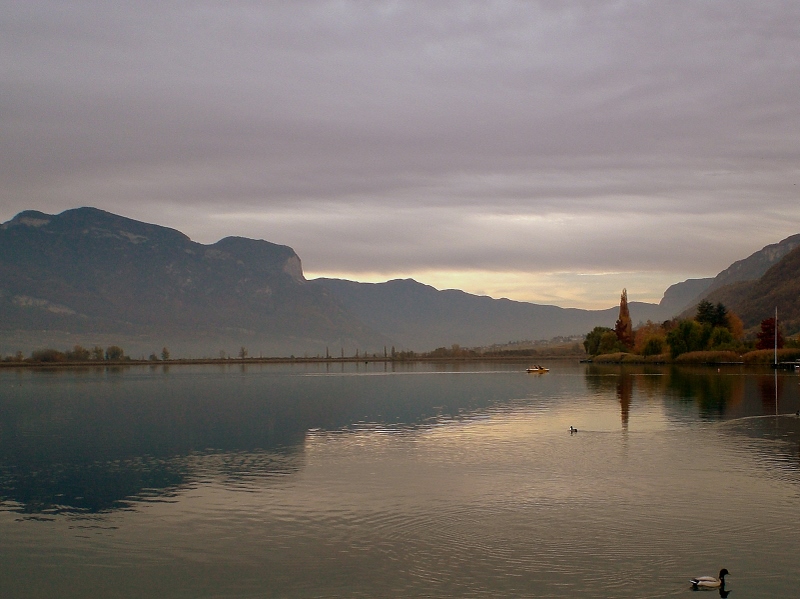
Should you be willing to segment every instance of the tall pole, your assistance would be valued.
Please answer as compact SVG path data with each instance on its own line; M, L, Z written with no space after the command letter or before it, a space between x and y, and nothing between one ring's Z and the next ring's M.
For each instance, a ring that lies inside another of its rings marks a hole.
M775 318L774 341L774 365L777 370L777 352L778 330L778 316L777 305L775 311Z
M775 415L778 416L778 371L777 366L774 370L774 377L775 399Z
M777 305L775 311L775 318L774 341L774 374L775 396L775 410L776 418L778 415L778 382L777 378L778 374L777 357L778 326L778 318Z

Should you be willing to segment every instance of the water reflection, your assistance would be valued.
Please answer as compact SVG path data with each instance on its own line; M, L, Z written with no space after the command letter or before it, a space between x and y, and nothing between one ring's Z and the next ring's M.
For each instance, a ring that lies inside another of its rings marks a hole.
M186 464L177 459L161 459L148 456L134 458L94 462L61 462L49 463L11 462L5 459L0 468L0 496L6 504L7 509L27 514L99 513L113 509L129 508L134 498L140 500L169 496L185 485L187 474Z
M665 392L684 401L695 402L699 410L700 417L706 419L720 419L735 405L741 403L744 396L745 386L745 377L739 376L723 375L711 369L698 369L671 367L665 380L667 384Z
M797 484L800 464L800 415L796 414L800 401L800 379L796 374L731 367L727 368L619 366L591 365L585 372L587 387L602 397L618 400L623 431L627 430L636 404L648 398L658 398L668 418L676 422L691 422L697 419L718 423L719 428L713 429L727 440L736 440L731 446L746 460L755 459L759 464L759 471L769 476Z
M628 430L630 414L634 391L640 389L644 391L652 392L651 370L645 367L632 370L626 367L619 367L596 365L589 365L585 372L585 376L587 387L598 395L615 396L619 404L620 418L622 430Z
M26 390L0 400L0 500L6 508L29 514L94 513L131 507L131 502L167 498L206 477L220 477L236 485L251 479L297 472L302 466L303 441L309 420L285 402L258 401L255 397L232 398L212 387L209 394L195 387L187 392L150 385L131 390L117 378L121 373L111 372L102 384L86 384L84 376L46 387L28 382Z
M622 428L627 431L630 415L630 407L633 391L633 376L621 376L618 381L616 390L617 396L620 402Z
M778 398L780 397L784 384L785 377L778 377L777 370L774 374L770 375L763 374L759 376L757 383L762 405L767 409L775 409L776 413L779 408L778 403Z
M796 482L800 463L800 418L793 415L752 417L726 422L723 430L726 435L734 436L739 440L735 449L745 457L755 456L760 463L763 471L784 480Z
M636 397L662 397L674 399L688 407L693 407L700 418L708 420L717 420L747 416L775 414L777 406L779 413L790 413L798 408L798 377L792 373L759 372L739 367L721 368L668 366L662 367L640 366L590 365L585 370L587 388L600 395L615 396L620 405L620 416L623 429L627 428L630 422L632 402L636 402Z
M734 572L734 596L786 596L796 584L796 514L800 497L798 379L786 375L780 389L781 417L762 402L759 377L775 375L739 369L605 368L566 364L534 378L518 370L462 364L393 368L361 361L358 365L285 366L281 369L241 366L128 370L123 373L12 375L0 372L0 493L8 509L28 514L0 514L0 585L8 596L94 596L101 587L118 596L533 597L673 597L688 592L688 574L723 564ZM648 589L619 583L624 579L650 580Z
M797 375L749 372L741 368L721 369L638 366L574 365L535 379L518 372L519 366L491 366L492 370L469 363L434 364L421 372L415 364L357 363L313 367L294 365L279 370L243 365L190 368L128 368L0 374L5 393L0 399L0 501L9 509L30 514L92 513L131 508L135 502L165 500L208 480L232 489L250 490L290 478L305 467L309 431L357 432L373 428L389 435L475 420L537 404L537 410L555 410L590 391L602 402L616 401L620 427L625 432L643 419L641 406L649 401L651 418L684 423L698 418L712 422L774 413L776 394L784 413L799 409ZM779 464L798 464L798 437L794 429L758 425L731 428L731 433L778 445ZM570 420L557 424L560 431L581 423ZM579 410L569 407L571 419Z
M428 426L436 420L460 420L497 402L526 394L526 378L498 387L496 377L462 379L434 375L421 386L419 377L370 376L387 372L387 364L347 366L348 372L330 375L330 365L315 373L299 367L289 372L275 372L248 365L198 368L125 368L2 374L11 391L0 399L0 501L9 509L30 514L91 513L130 508L133 502L168 498L194 485L212 479L222 485L245 490L261 483L270 484L303 468L306 436L309 430L338 430L370 423L386 424L389 431ZM400 370L413 373L413 366L398 365Z

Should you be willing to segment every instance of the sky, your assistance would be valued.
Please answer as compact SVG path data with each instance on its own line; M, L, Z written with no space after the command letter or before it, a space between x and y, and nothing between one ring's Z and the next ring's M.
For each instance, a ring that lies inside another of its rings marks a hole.
M447 1L127 1L0 0L0 222L28 208L52 214L86 205L180 230L203 244L234 234L292 246L301 258L307 278L327 276L374 282L407 277L438 287L567 307L606 308L615 305L624 286L631 300L658 302L667 286L688 278L709 277L766 245L800 232L800 3L792 1Z

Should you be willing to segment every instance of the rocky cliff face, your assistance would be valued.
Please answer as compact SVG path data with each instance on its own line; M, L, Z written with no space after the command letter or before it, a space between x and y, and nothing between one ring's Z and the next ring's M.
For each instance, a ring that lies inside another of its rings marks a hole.
M731 285L744 282L756 281L794 249L800 246L800 234L796 234L777 243L768 245L744 259L736 261L713 278L699 279L690 279L671 286L665 293L660 305L674 315L691 316L698 303L702 300L708 298L718 290Z
M792 335L800 331L800 245L784 256L757 280L736 282L713 291L708 296L709 301L722 303L741 317L746 327L756 328L762 320L772 317L777 307L779 320L785 334Z
M735 262L729 267L717 275L707 291L711 292L724 286L743 281L751 281L759 279L773 266L800 245L800 234L796 234L777 243L768 245L744 259Z
M306 283L299 257L291 248L259 240L229 237L209 246L197 243L175 230L132 220L92 208L79 208L55 216L27 210L0 227L0 300L4 313L0 328L7 335L19 331L79 334L102 334L129 339L140 336L165 345L178 339L208 339L207 355L217 354L220 342L250 346L251 354L262 346L264 351L286 353L324 352L325 346L359 348L383 346L385 340L360 323L323 289Z

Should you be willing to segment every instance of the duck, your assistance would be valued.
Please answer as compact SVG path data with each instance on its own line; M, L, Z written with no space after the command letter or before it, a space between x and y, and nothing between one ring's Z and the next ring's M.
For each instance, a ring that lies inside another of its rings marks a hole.
M725 576L730 574L727 569L724 568L719 571L719 577L703 576L692 578L690 581L694 589L703 588L717 588L724 587L725 581Z
M578 429L573 427L574 426L570 426L569 431L571 433L577 433L578 431Z

